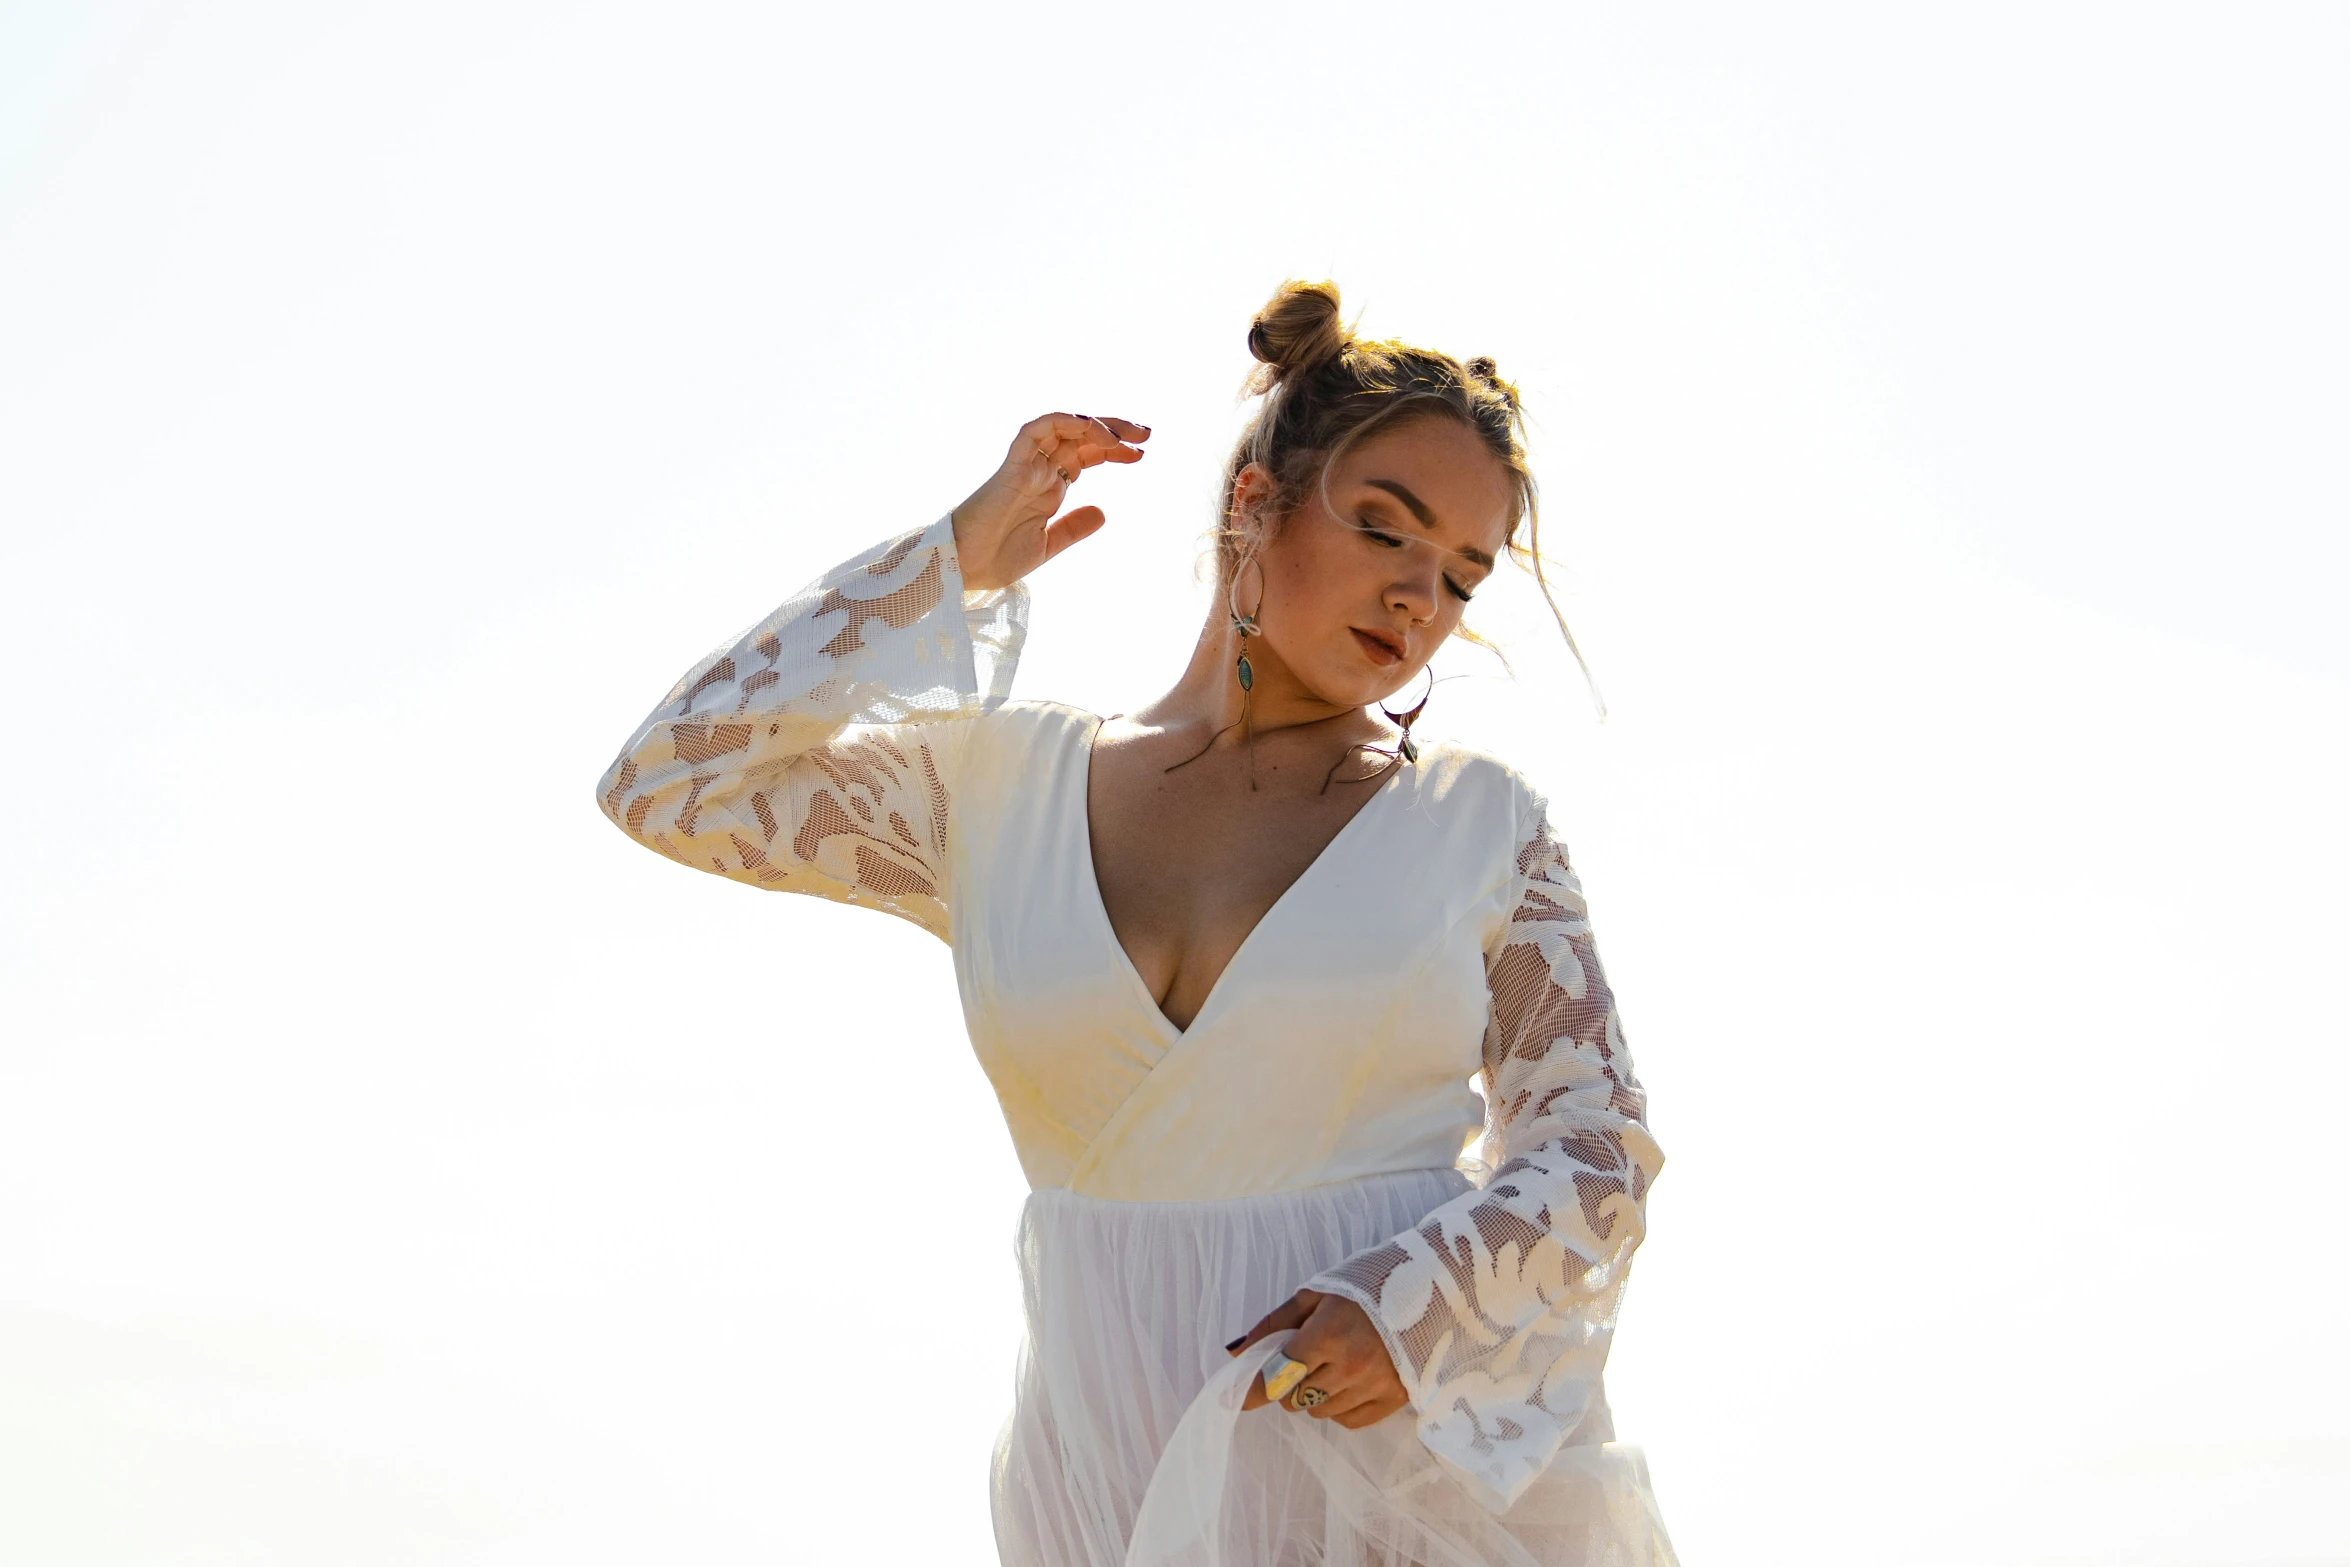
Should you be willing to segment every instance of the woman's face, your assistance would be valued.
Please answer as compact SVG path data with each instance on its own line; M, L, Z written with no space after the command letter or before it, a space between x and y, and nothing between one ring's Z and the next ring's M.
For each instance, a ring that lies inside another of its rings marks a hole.
M1461 620L1469 596L1486 580L1506 543L1517 500L1509 472L1470 429L1449 418L1427 416L1375 434L1347 451L1261 549L1263 602L1254 602L1256 569L1242 570L1234 597L1240 610L1257 614L1263 645L1309 693L1335 706L1359 707L1388 698L1414 680ZM1235 498L1244 504L1271 491L1269 476L1253 464L1241 475Z

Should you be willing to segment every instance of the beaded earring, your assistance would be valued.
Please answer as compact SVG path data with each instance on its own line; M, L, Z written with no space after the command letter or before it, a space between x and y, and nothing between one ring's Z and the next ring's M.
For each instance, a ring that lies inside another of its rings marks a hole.
M1234 727L1242 727L1248 749L1250 789L1258 788L1254 771L1253 692L1254 670L1247 653L1247 638L1263 635L1255 612L1243 613L1238 609L1237 592L1242 573L1251 565L1257 565L1259 574L1258 610L1262 608L1263 588L1262 566L1252 553L1234 568L1228 594L1229 624L1240 644L1235 666L1236 679L1242 694L1240 715L1234 722L1217 731L1199 752L1165 768L1162 772L1171 772L1206 754L1220 736Z
M1411 733L1412 727L1424 711L1432 695L1435 678L1431 667L1425 670L1429 681L1418 704L1401 713L1381 707L1382 714L1402 732L1398 743L1393 749L1365 744L1352 748L1333 765L1319 792L1326 793L1336 774L1357 751L1388 759L1384 766L1360 779L1348 780L1355 783L1373 781L1406 762L1417 764L1419 748Z
M1406 761L1416 763L1419 755L1418 746L1411 734L1412 726L1424 711L1431 697L1435 682L1432 667L1427 669L1428 683L1420 702L1404 713L1399 714L1382 706L1382 715L1400 728L1401 736L1398 748Z
M1247 565L1257 564L1252 556L1235 569L1233 582L1228 594L1231 627L1238 637L1240 649L1236 663L1236 677L1243 694L1243 722L1247 721L1253 686L1254 671L1247 655L1247 638L1262 635L1255 613L1242 614L1237 607L1237 591L1240 573ZM1261 610L1263 575L1259 564L1260 589L1258 603Z

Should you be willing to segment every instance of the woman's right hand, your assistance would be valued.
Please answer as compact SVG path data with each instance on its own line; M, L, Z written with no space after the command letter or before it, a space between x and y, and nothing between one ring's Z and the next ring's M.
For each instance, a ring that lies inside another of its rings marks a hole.
M1085 506L1054 517L1070 485L1084 470L1103 462L1139 462L1150 429L1123 419L1054 413L1031 421L1020 429L998 471L950 514L964 588L975 591L1008 587L1072 544L1097 532L1106 518L1099 507Z

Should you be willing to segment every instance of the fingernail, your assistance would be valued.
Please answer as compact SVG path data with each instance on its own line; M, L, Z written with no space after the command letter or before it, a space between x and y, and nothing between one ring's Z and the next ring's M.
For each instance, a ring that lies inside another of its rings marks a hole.
M1247 1336L1243 1334L1228 1343L1225 1347L1227 1353L1234 1353L1242 1346Z

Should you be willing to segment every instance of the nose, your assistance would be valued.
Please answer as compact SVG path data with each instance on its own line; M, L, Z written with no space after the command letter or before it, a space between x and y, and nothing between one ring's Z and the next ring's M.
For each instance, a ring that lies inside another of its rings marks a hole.
M1436 582L1441 568L1435 560L1423 558L1427 552L1414 550L1405 552L1411 559L1399 566L1398 572L1385 589L1382 604L1391 611L1407 614L1415 625L1433 621L1438 603Z

